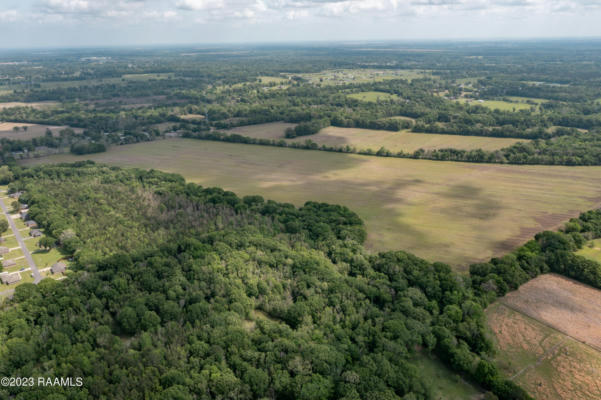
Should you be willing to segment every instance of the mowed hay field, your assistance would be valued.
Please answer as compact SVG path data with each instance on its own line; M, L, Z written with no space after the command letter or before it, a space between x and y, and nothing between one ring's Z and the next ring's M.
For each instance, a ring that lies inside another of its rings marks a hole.
M326 127L316 134L306 137L321 145L340 147L350 146L360 150L371 149L375 151L383 147L392 152L413 152L419 149L430 150L446 148L452 148L468 150L479 149L494 151L526 140L515 139L437 134L415 133L407 131L393 132L389 131L352 128ZM293 140L298 141L302 137Z
M354 93L347 95L347 97L358 100L368 102L375 102L382 101L397 100L398 96L395 94L386 93L386 92L369 91L367 92L362 92Z
M46 129L50 129L55 136L59 134L60 130L67 128L66 126L57 126L22 123L4 122L0 122L0 138L4 138L18 140L28 140L37 137L45 136ZM74 128L73 130L77 133L81 133L83 129ZM18 127L20 131L14 131L13 127ZM24 125L28 130L23 130Z
M536 399L555 400L584 400L601 398L601 353L591 347L577 341L572 338L525 315L511 309L497 301L486 309L488 325L498 349L494 361L506 377L511 379L524 388Z
M50 108L59 104L57 102L47 101L41 102L31 102L27 103L23 102L0 102L0 111L6 108L21 107L30 107L42 109L43 108Z
M268 123L264 124L244 126L231 129L227 132L255 138L268 139L283 139L289 143L295 142L304 143L305 140L309 139L321 146L346 147L347 145L358 150L365 150L370 149L375 152L382 147L396 153L400 151L411 153L419 149L429 150L451 148L467 150L480 149L491 151L498 150L526 140L518 139L436 134L422 133L415 133L407 131L394 132L390 131L355 128L328 127L321 130L316 134L289 139L284 138L286 128L295 126L295 124L281 123Z
M601 291L558 275L546 274L538 277L522 285L519 289L508 294L499 300L505 305L542 323L568 335L596 349L601 351L601 302Z
M227 130L228 133L234 133L250 137L264 139L283 139L287 128L292 128L296 126L296 124L280 122L275 122L271 123L267 123L254 125L249 125L237 127Z
M240 195L259 194L267 198L301 205L310 200L346 205L360 215L367 224L369 247L375 250L403 249L428 259L448 262L464 270L469 263L505 253L531 238L537 232L555 227L581 211L593 208L601 204L601 167L563 167L495 165L443 162L377 157L187 139L174 139L114 147L106 153L85 156L61 155L23 161L27 164L76 161L88 159L116 165L158 169L181 174L190 180L206 186L216 186L231 190Z
M480 101L478 100L468 101L464 99L459 99L455 101L457 101L474 106L479 105L493 110L497 109L503 111L509 111L530 110L530 108L535 106L522 102L511 102L499 100L486 100Z

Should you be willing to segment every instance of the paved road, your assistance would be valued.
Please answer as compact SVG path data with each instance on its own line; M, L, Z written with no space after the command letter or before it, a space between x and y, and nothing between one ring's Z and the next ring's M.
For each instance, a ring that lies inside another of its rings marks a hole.
M3 199L0 198L0 207L4 213L14 234L16 239L19 244L31 270L33 274L35 284L39 283L42 279L42 277L21 235L8 211Z

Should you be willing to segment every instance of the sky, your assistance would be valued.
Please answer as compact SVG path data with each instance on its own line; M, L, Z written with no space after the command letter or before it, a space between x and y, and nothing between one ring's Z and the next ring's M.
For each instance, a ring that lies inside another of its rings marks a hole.
M222 43L388 40L468 39L472 40L534 38L601 37L601 0L291 0L0 0L0 48L144 45Z

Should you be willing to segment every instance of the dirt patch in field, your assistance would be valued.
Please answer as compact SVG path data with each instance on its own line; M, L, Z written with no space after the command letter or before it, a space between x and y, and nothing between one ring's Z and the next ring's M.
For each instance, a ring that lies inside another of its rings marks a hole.
M517 290L508 294L500 300L504 304L549 326L601 351L601 291L563 277L552 274L547 274L538 277L523 285Z

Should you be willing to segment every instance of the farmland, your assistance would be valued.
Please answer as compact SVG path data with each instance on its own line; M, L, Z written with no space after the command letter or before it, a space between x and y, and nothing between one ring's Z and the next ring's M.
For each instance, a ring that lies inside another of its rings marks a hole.
M549 274L534 279L523 285L519 289L508 294L501 300L505 305L570 336L601 351L601 321L597 318L601 311L601 298L599 290L587 286L560 276Z
M343 69L341 70L327 70L317 73L297 74L302 78L312 84L335 85L354 83L380 82L395 79L405 79L409 81L416 79L433 76L429 72L421 70L406 69L392 70L364 69L359 70L353 69Z
M349 94L348 97L361 101L372 102L395 100L399 99L397 95L384 92L369 91L367 92L361 92Z
M14 139L19 140L27 140L36 137L40 137L45 135L47 128L56 136L60 130L68 128L64 126L57 126L22 123L0 122L0 138ZM81 132L81 129L75 129L76 132ZM17 127L17 132L13 129ZM26 126L26 130L22 128Z
M284 138L285 131L287 128L296 126L296 124L277 122L267 123L263 124L242 126L234 128L227 131L230 133L234 133L255 138L268 139L277 139Z
M7 108L18 107L30 107L42 109L45 108L50 108L59 104L56 102L46 101L44 102L27 102L29 103L21 102L0 102L0 110Z
M588 338L599 337L598 319L599 303L595 301L596 306L583 306L584 299L591 299L591 295L599 296L598 291L557 276L543 275L521 287L518 292L510 293L512 299L508 303L506 297L499 300L487 309L488 324L499 350L495 359L499 367L506 375L525 388L537 399L579 399L600 398L601 390L597 384L601 378L601 352L577 340L547 324L550 315L563 331L572 323L560 320L573 314L582 322L587 321L597 327L596 331L588 329ZM541 322L528 315L546 316L546 320ZM549 304L557 296L559 305ZM572 333L580 334L575 328ZM575 293L568 293L576 287ZM585 296L580 300L579 295Z
M577 167L519 166L454 163L375 157L184 139L178 139L115 147L106 153L84 156L62 155L25 161L29 163L68 162L87 159L116 165L158 169L182 174L188 179L206 186L219 186L242 195L254 194L299 205L312 200L346 205L362 217L368 227L368 246L374 250L404 249L431 260L446 261L464 270L468 263L504 253L529 239L534 233L555 227L581 211L601 205L601 189L598 184L601 167Z
M407 131L395 132L354 128L345 128L330 127L322 129L318 134L307 137L320 145L340 147L349 146L362 150L371 149L375 151L382 147L394 152L413 152L421 148L425 150L431 150L445 148L452 148L468 150L478 149L489 150L495 150L510 146L524 140L516 139L494 138L438 134L416 133Z
M393 132L389 131L352 128L326 127L316 134L292 139L284 139L285 129L289 127L294 127L296 124L278 123L269 123L264 124L244 126L231 129L227 132L262 139L283 139L288 143L297 142L302 142L309 139L321 146L340 147L350 146L360 150L372 149L374 152L383 147L393 152L413 152L419 149L430 150L446 148L452 148L468 150L479 149L492 151L511 146L516 143L526 141L519 139L499 138L421 133L416 133L408 131Z
M477 105L485 107L493 110L497 109L503 111L512 111L529 110L535 106L522 102L511 102L500 100L478 100L468 101L464 99L458 99L457 101L474 106Z

